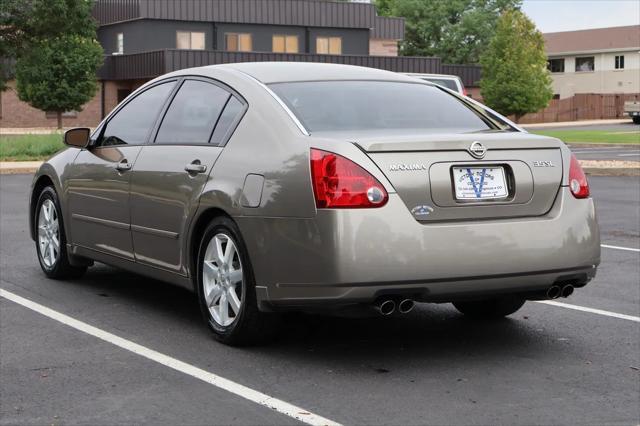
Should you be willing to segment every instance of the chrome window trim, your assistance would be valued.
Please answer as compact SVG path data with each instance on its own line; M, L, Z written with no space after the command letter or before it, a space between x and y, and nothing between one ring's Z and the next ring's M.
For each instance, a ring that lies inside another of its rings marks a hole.
M295 115L276 93L274 92L266 85L249 74L245 72L238 70L238 72L246 76L256 83L261 87L275 99L289 116L299 129L306 137L311 135Z

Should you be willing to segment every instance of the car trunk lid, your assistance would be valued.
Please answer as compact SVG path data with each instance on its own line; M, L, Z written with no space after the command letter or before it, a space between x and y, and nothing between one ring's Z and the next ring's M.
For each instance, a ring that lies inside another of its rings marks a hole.
M466 134L390 135L361 135L352 139L378 166L387 177L415 219L423 222L522 217L543 215L551 209L562 181L563 169L561 142L555 139L518 132L489 132Z

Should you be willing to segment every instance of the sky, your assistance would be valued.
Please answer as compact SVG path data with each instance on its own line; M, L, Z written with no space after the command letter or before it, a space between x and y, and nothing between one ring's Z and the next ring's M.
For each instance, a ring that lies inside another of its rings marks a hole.
M635 25L640 25L640 0L524 0L522 9L534 22L541 32L553 32L616 26Z

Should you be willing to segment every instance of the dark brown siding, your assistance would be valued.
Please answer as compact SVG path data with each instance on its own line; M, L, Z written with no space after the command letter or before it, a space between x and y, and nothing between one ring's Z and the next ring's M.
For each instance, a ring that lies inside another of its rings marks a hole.
M478 86L481 78L481 66L477 65L471 65L443 64L441 74L457 75L461 78L465 86Z
M100 78L106 80L117 80L151 78L173 71L186 68L217 64L244 62L273 61L314 62L334 63L369 67L398 72L423 73L440 73L442 68L440 58L423 57L394 57L359 55L327 55L305 54L281 54L275 53L181 50L172 49L138 54L109 56L105 57L105 64L99 73Z
M374 27L371 32L371 38L378 39L389 39L400 40L404 39L405 26L405 22L403 18L389 17L384 17L376 16Z
M94 15L101 25L127 20L142 18L153 19L260 24L347 28L374 28L376 23L375 5L359 3L326 2L311 0L98 0L94 8Z
M139 0L99 0L94 4L93 11L93 15L100 25L136 19L141 17L139 4Z

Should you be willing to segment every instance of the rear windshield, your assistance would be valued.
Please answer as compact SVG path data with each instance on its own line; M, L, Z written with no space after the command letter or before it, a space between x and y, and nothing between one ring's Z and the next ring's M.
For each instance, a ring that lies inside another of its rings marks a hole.
M444 87L457 92L459 91L458 87L455 81L451 79L441 79L433 78L421 77L421 79Z
M330 131L390 129L413 130L432 133L452 133L486 131L493 128L479 115L454 96L436 87L418 83L389 82L379 81L323 81L319 82L297 82L273 84L269 87L281 98L309 131L314 132Z

